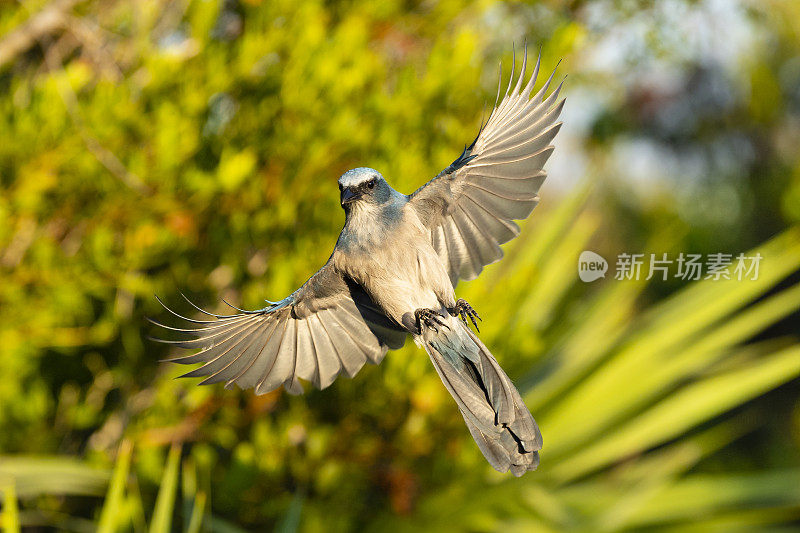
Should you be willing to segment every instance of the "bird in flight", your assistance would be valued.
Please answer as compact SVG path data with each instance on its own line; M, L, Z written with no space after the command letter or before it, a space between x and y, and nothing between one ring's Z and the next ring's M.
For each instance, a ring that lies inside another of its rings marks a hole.
M463 299L456 299L454 289L459 279L475 279L485 265L498 261L503 255L500 245L519 235L516 220L527 218L539 200L538 191L546 176L543 166L554 149L551 144L561 125L558 119L565 100L558 100L561 85L547 96L554 72L538 92L532 93L540 65L540 57L529 80L525 83L527 51L515 85L513 68L503 99L497 98L494 109L472 144L449 166L409 196L394 190L378 171L368 168L351 169L339 177L340 201L347 218L328 262L291 295L262 309L223 315L202 311L212 320L195 320L172 313L193 326L180 329L152 322L189 338L162 341L200 352L169 360L183 364L204 363L183 377L207 377L201 384L224 382L227 389L235 384L261 395L282 386L291 394L303 393L302 379L323 390L341 373L353 378L366 362L379 364L388 350L402 347L409 333L427 352L445 387L455 400L469 430L485 458L497 470L519 476L538 467L543 436L515 386L466 321L478 331L476 311Z

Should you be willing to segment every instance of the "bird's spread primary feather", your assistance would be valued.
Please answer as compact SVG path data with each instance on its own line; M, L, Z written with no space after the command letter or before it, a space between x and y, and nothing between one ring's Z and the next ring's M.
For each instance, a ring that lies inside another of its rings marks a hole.
M449 171L453 165L412 194L410 202L416 207L421 219L429 230L434 248L447 266L452 283L456 284L459 278L469 280L477 277L485 265L498 261L504 255L499 245L517 236L520 230L514 220L526 218L539 201L538 191L546 176L543 166L554 149L551 143L562 124L557 121L565 100L558 101L561 85L546 98L547 90L552 80L552 74L538 92L530 98L541 65L538 59L532 76L523 87L527 62L526 53L520 75L512 90L513 73L504 97L496 106L472 146L459 159L466 162Z
M342 205L346 213L346 222L329 261L293 294L260 310L219 315L200 310L214 320L190 319L168 311L195 327L179 328L154 323L189 338L167 342L199 352L170 360L179 364L203 364L184 376L204 376L203 384L222 382L265 393L283 385L290 393L302 393L301 379L324 389L341 373L353 377L366 362L378 364L388 350L402 346L409 333L424 347L448 391L452 395L482 453L495 469L519 475L538 466L541 433L513 384L487 348L457 317L454 288L459 278L474 279L486 265L502 258L501 245L520 233L515 221L527 217L538 202L538 191L546 175L542 167L554 149L551 144L561 125L557 120L565 100L558 101L559 88L546 95L553 76L531 97L540 65L538 59L532 77L524 83L527 53L515 84L513 71L503 98L497 104L476 138L451 165L409 197L394 190L375 169L356 168L339 177ZM420 320L419 310L441 317L430 323Z

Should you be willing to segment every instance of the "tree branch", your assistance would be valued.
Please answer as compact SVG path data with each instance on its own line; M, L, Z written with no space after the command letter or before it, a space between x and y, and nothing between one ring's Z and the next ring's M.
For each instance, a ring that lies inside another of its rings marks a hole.
M43 37L65 27L68 13L76 5L85 0L56 0L34 15L25 23L5 36L0 43L0 67L15 60L17 56L26 51L33 46Z

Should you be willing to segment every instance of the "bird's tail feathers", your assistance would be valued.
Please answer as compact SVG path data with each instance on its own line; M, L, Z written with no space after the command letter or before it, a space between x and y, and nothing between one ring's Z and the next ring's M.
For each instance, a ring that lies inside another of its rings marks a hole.
M536 469L539 461L538 452L542 446L542 437L537 425L511 380L500 367L492 354L472 331L455 317L447 317L446 322L447 327L431 328L424 328L420 340L423 344L444 384L455 400L473 437L486 458L495 469L502 472L510 471L516 476L520 476L527 471Z

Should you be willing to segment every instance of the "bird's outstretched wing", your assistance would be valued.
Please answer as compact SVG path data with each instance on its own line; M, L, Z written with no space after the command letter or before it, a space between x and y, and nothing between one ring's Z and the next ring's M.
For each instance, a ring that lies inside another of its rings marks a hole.
M235 383L244 389L253 387L257 395L267 393L283 385L289 393L302 394L303 388L298 379L307 380L320 389L328 387L341 372L352 378L366 362L379 364L389 348L401 348L407 335L403 329L384 315L362 288L336 271L329 262L299 289L286 298L258 311L244 311L231 315L218 315L196 308L214 320L195 320L181 316L164 306L169 311L194 327L188 328L175 328L150 320L158 326L191 338L180 340L156 340L189 349L201 349L197 353L169 360L181 364L204 363L200 367L181 377L208 376L201 384L225 382L228 389Z
M538 202L538 191L546 176L543 166L553 151L551 143L562 124L557 121L565 100L557 101L561 85L546 97L554 72L540 90L530 97L540 68L540 57L529 81L523 86L527 61L526 51L521 73L512 91L514 76L513 67L507 90L472 144L446 169L411 195L409 204L414 206L421 220L430 231L432 244L448 268L454 287L459 278L467 280L476 278L484 266L500 259L503 253L499 246L518 235L520 229L514 221L526 218Z

